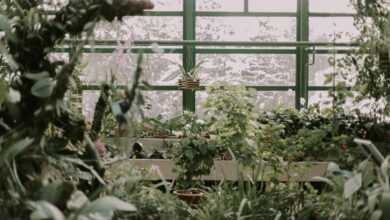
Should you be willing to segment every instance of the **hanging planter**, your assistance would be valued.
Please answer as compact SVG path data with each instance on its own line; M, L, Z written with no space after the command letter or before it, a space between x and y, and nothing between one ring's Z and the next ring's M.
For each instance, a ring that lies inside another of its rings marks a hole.
M195 90L199 88L200 86L200 80L198 79L180 79L178 82L178 86L180 89L187 90Z
M178 84L179 89L186 90L195 90L199 88L200 86L200 81L197 75L200 68L200 65L204 62L202 61L201 61L192 68L191 70L187 71L184 67L180 65L181 75L181 79L179 79Z

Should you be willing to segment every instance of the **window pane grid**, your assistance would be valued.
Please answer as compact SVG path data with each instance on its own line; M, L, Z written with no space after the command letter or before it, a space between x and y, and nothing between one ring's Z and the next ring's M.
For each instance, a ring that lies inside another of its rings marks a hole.
M352 16L355 11L344 0L336 2L342 7L335 7L335 1L294 0L276 0L271 4L266 0L251 0L233 1L227 5L226 0L187 0L187 8L183 6L185 0L156 0L156 8L145 15L125 20L124 24L107 28L104 24L99 24L100 33L95 34L97 40L120 40L124 41L151 40L185 40L184 36L186 31L194 31L197 41L219 41L258 42L288 42L305 41L305 31L310 42L333 42L336 35L338 42L349 42L359 33L354 29ZM279 101L283 101L284 94L289 94L289 98L285 100L287 106L291 106L291 100L296 100L296 90L306 86L309 98L313 97L314 91L325 91L328 87L319 82L329 68L323 61L329 56L334 48L314 48L303 46L307 51L300 55L306 59L295 57L300 46L289 48L283 48L272 46L268 48L260 47L236 46L232 47L214 46L195 46L189 52L196 54L196 61L207 60L206 64L201 68L200 73L202 88L196 94L204 93L204 87L216 81L228 79L234 83L256 88L263 100L279 93ZM142 47L132 47L131 53L145 51L147 57L145 66L147 70L145 76L158 92L172 90L171 95L178 95L178 100L182 100L181 91L177 88L176 83L180 76L179 65L185 63L186 57L183 53L188 53L181 45L165 47L155 54L155 45ZM97 85L106 77L109 67L119 68L114 64L106 65L96 71L87 69L82 76L83 81L91 85ZM316 63L307 69L308 82L296 81L297 70L306 71L298 65L306 66L305 62L309 62L315 49ZM134 71L134 53L133 58L123 62L124 66L120 77L121 81L128 80L129 75ZM183 19L186 13L192 13L195 17L194 30L188 30ZM297 9L299 4L307 4L307 12ZM346 54L350 47L344 47L338 51ZM103 64L109 60L107 55L98 62ZM304 35L299 36L298 26L303 29ZM103 46L102 51L109 53L110 49ZM99 71L104 72L95 77L90 76ZM96 55L86 55L86 60ZM307 30L301 24L307 22ZM128 31L128 29L140 29L140 31ZM182 105L188 102L178 102ZM193 8L189 2L193 2ZM283 5L277 2L282 1ZM276 70L270 67L274 66Z

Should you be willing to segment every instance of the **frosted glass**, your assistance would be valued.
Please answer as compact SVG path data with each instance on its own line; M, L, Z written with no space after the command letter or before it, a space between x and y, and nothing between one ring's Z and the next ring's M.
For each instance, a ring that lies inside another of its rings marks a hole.
M279 55L261 54L257 55L251 54L202 54L197 57L198 62L204 62L201 66L199 73L201 84L208 85L218 81L227 81L234 84L255 85L295 85L295 55Z
M333 59L333 55L320 55L316 54L315 57L315 61L314 65L309 66L309 84L315 86L320 86L325 85L326 76L333 73L338 73L336 76L336 82L344 82L351 87L355 83L357 74L357 70L352 67L351 71L346 71L336 66L335 70L333 64L331 64ZM346 57L346 55L338 54L340 55L336 55L336 64L343 61L341 60ZM329 86L330 84L326 84Z
M296 37L296 18L272 18L264 17L260 18L252 17L198 17L196 28L198 41L199 40L244 41L295 41Z
M242 0L196 0L196 10L201 11L243 11L244 7L244 1Z
M297 0L271 0L273 1L265 0L249 0L249 11L273 12L296 12L297 6Z
M323 17L319 18L315 17L316 18L310 18L310 26L309 30L310 36L309 34L310 41L333 42L334 39L339 42L343 42L352 41L354 37L359 36L360 32L356 28L352 17L326 17L328 18Z
M312 12L319 12L338 13L353 13L355 12L354 8L350 2L350 0L310 0L309 4L311 13Z
M182 91L143 91L142 94L145 100L145 106L141 107L146 117L156 117L160 115L164 118L167 119L181 114L183 110L182 107Z
M114 75L118 83L124 85L132 80L132 76L135 70L137 61L137 54L109 53L105 54L101 53L89 53L84 55L82 63L85 65L81 78L84 83L95 84L104 82L111 78L111 75ZM177 82L180 76L179 63L181 62L182 56L177 54L144 54L143 71L142 79L153 85L176 85Z
M123 22L116 22L112 23L104 22L100 22L97 26L95 32L95 39L100 40L127 40L131 41L136 40L178 40L182 39L182 17L144 16L138 16L136 17L127 17L123 19Z

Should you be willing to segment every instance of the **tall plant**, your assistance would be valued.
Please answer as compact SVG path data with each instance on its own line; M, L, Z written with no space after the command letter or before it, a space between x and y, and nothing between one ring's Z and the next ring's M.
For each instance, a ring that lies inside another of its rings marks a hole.
M368 0L364 1L360 0L352 0L358 12L355 18L355 25L361 33L357 40L360 45L357 53L350 55L350 62L357 69L358 73L356 86L361 95L360 99L371 98L382 103L382 107L378 113L381 115L389 116L390 108L390 6L388 1L384 0Z
M86 173L93 173L99 178L95 170L102 168L96 151L87 131L83 118L72 113L64 102L64 98L70 84L72 75L78 62L84 43L80 41L75 41L70 44L72 52L68 62L64 61L53 61L49 59L50 52L68 37L87 35L92 32L95 23L101 20L113 21L115 19L121 20L124 16L140 14L146 9L154 7L150 1L117 0L109 1L101 0L69 1L51 16L43 10L49 6L45 1L25 0L0 0L0 29L6 33L0 40L0 49L11 70L7 73L1 73L1 90L6 92L8 98L0 103L0 117L2 124L0 131L0 173L4 179L0 184L0 212L4 218L13 219L24 218L23 205L25 200L48 200L58 207L65 207L62 203L66 201L73 189L66 184L57 184L70 175L76 178L74 174L68 172L75 171L80 176L80 168L88 172L82 172L83 178L90 179ZM134 83L130 89L125 91L125 98L119 102L113 104L112 108L119 123L125 123L124 115L129 109L132 104L139 77L142 70L140 65L136 72ZM78 156L78 152L74 152L69 155L69 149L76 147L85 152L87 161L93 161L94 169L89 166ZM48 199L46 195L50 195L52 199Z
M232 152L236 158L243 162L251 161L256 153L256 130L257 128L256 115L252 91L242 86L229 85L225 83L220 83L209 87L207 91L209 95L205 103L207 120L210 124L209 131L211 135L211 139L218 144L221 151Z

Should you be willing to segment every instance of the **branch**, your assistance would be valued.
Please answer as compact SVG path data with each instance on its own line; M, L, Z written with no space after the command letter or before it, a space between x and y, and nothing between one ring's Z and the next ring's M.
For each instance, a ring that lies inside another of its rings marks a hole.
M115 106L115 103L112 112L116 118L119 123L122 124L126 122L126 118L125 115L130 109L136 97L137 91L139 84L140 79L143 71L142 67L143 57L141 54L138 58L137 62L137 66L134 77L133 82L131 89L129 87L125 92L125 99L119 103L116 104L120 106Z
M110 86L106 84L105 83L102 87L100 96L96 105L94 113L93 120L91 128L91 137L94 142L98 137L102 127L102 122L105 118L105 114L109 105L109 100L110 90Z

